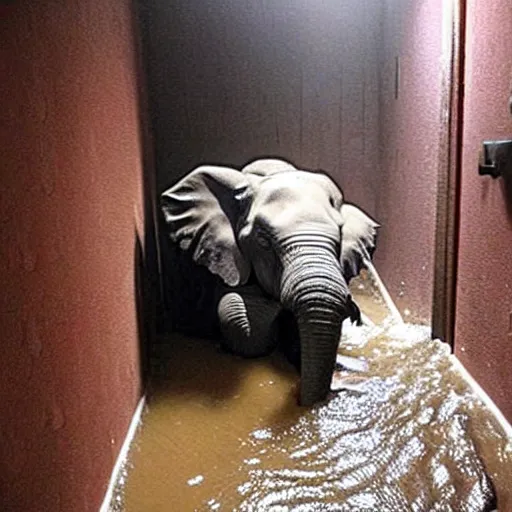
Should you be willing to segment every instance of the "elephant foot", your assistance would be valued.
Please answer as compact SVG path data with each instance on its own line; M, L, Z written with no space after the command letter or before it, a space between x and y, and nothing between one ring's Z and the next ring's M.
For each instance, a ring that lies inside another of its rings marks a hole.
M220 300L217 308L222 336L222 348L231 353L245 357L258 357L266 355L273 351L277 344L278 337L277 320L281 307L279 303L265 297L257 290L251 288L247 290L241 289L225 293Z

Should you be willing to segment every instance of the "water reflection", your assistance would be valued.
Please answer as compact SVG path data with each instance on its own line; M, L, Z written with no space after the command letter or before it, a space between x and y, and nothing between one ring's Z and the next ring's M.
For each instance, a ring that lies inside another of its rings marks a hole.
M422 328L407 326L400 328L390 328L375 335L369 334L366 343L351 344L348 335L344 345L351 348L352 355L366 357L369 362L369 370L358 376L357 389L351 383L325 403L262 439L251 437L251 448L256 455L265 449L259 468L238 467L244 484L238 487L239 503L232 500L229 506L241 511L264 510L282 511L297 510L351 510L364 509L393 512L403 510L481 511L494 509L494 490L467 429L469 410L478 402L457 378L450 366L446 347L440 343L426 341L428 335ZM336 377L343 383L343 375Z
M171 352L158 358L162 375L156 380L143 425L129 459L132 466L125 487L120 486L119 511L162 511L225 510L282 512L287 511L483 511L495 509L495 495L501 511L512 510L511 491L507 488L512 479L511 441L505 438L499 426L453 366L447 346L429 339L429 328L397 323L383 312L382 304L367 290L359 289L358 302L374 324L360 327L345 325L338 364L332 387L337 390L325 403L310 409L297 407L298 379L294 369L278 355L258 360L244 360L222 353L209 343L177 337L160 348Z

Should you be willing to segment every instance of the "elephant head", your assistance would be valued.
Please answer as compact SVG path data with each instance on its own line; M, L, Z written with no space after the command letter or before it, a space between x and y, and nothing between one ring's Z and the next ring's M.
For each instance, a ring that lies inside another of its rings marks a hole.
M218 166L200 166L162 194L162 208L171 238L191 254L195 262L205 266L231 287L243 286L253 271L262 289L294 315L298 327L301 355L301 378L300 403L309 405L325 398L329 389L343 319L358 311L349 293L347 282L356 275L375 248L377 223L353 205L344 203L342 193L330 178L322 173L299 170L284 160L260 159L239 170Z

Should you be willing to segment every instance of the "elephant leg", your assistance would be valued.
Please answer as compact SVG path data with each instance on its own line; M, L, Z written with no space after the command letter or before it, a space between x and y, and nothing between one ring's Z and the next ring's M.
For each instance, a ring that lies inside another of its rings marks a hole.
M244 357L257 357L269 354L277 345L278 339L277 318L281 309L280 303L271 299L264 297L258 289L252 287L248 288L242 288L224 293L218 304L218 312L224 348L231 352Z

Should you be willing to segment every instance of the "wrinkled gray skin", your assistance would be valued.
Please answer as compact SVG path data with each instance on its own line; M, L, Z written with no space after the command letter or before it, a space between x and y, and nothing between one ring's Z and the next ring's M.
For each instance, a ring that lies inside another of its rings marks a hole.
M200 166L161 195L162 208L171 239L192 256L193 260L221 278L223 284L217 306L217 312L224 341L233 352L246 356L264 355L274 349L283 330L280 319L286 318L285 322L299 338L301 382L300 389L300 403L308 406L324 399L328 395L343 320L348 317L358 321L361 315L348 290L347 282L360 271L365 258L369 259L373 253L378 225L358 208L343 202L343 195L331 179L323 174L298 170L288 162L274 159L260 159L239 170L218 166ZM247 284L252 271L258 284Z

